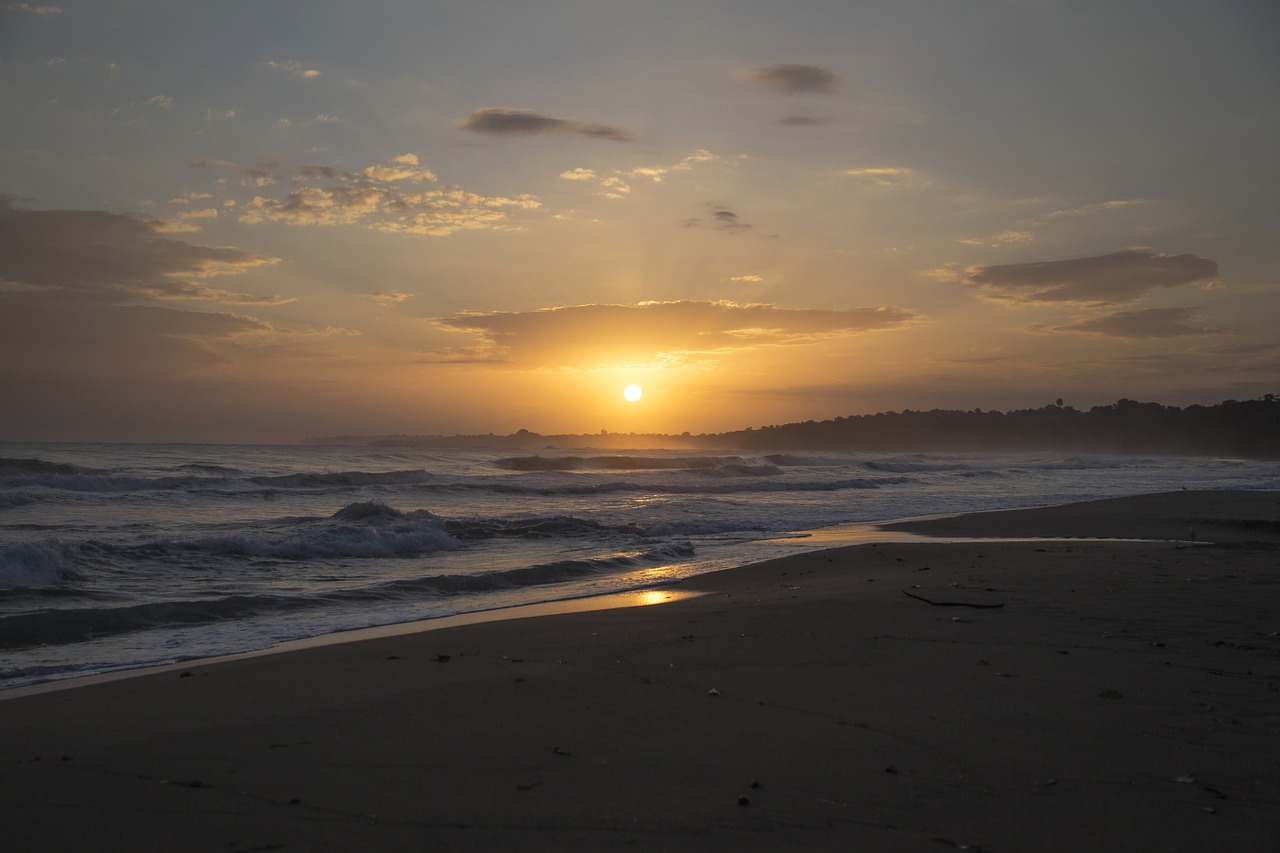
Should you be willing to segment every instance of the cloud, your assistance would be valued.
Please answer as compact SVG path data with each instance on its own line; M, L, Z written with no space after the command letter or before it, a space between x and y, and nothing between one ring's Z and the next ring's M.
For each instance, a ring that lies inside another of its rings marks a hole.
M459 120L458 124L461 129L473 132L502 136L570 135L623 142L633 141L634 137L629 132L605 125L581 122L542 115L528 110L496 108L481 108Z
M252 184L257 187L264 187L275 183L276 179L275 175L271 173L269 169L258 167L248 169L248 174L252 180Z
M829 122L825 119L816 117L802 116L788 116L778 120L778 124L801 127L818 126L824 125Z
M375 181L387 182L404 181L402 180L434 182L438 180L438 176L430 170L417 168L416 156L412 164L405 164L401 161L395 166L371 166L366 168L363 173L365 177Z
M701 164L718 161L720 157L704 149L699 149L672 165L653 165L636 167L631 169L612 169L603 174L589 168L576 168L562 172L559 177L566 180L578 182L594 181L601 188L597 195L614 200L625 198L631 191L631 187L625 182L625 178L644 178L656 183L661 183L672 172L687 172Z
M173 98L162 95L156 95L147 100L147 105L155 106L167 110L173 110Z
M411 298L413 294L392 290L369 293L364 296L380 305L389 305L401 303Z
M839 78L833 70L820 66L800 64L784 63L760 67L745 69L739 73L742 78L756 85L774 91L786 94L801 94L808 93L829 94L834 92Z
M968 275L958 277L958 282L977 291L986 298L1011 304L1071 303L1093 305L1110 305L1132 301L1155 289L1215 280L1219 272L1215 261L1189 254L1173 256L1134 250L1125 250L1102 256L978 267L969 270Z
M278 304L288 299L272 296L255 296L210 288L200 280L241 272L279 260L232 248L201 246L163 236L164 224L101 211L64 210L32 211L13 207L8 200L0 199L0 281L23 289L77 295L103 302L118 302L136 296L164 299L197 299L246 304Z
M212 158L202 158L190 164L194 167L201 168L214 168L239 170L239 165L229 161Z
M1046 214L1038 220L1036 224L1045 224L1060 219L1086 216L1132 206L1149 204L1149 200L1141 199L1117 199L1103 202L1086 204L1075 208L1057 210Z
M439 329L470 334L478 339L476 346L436 351L436 359L503 362L536 368L592 367L621 364L686 363L733 351L768 346L794 345L907 326L919 320L915 312L889 305L845 310L793 309L763 304L741 305L730 302L672 301L626 305L592 304L519 312L470 313L433 320Z
M868 167L870 168L847 169L840 172L843 176L854 179L856 182L875 187L907 187L916 188L928 186L932 183L928 178L913 169L904 167Z
M740 233L753 228L752 224L743 221L738 214L722 206L714 206L712 209L711 226L717 229L731 233ZM695 217L681 220L681 226L685 228L695 228L700 227L704 224L702 219Z
M351 173L329 166L314 164L308 164L302 166L299 170L300 179L324 179L338 181L350 180L354 177Z
M0 377L55 377L70 383L134 381L163 378L179 378L196 369L225 362L226 356L213 349L242 335L265 332L271 326L252 318L226 313L187 311L155 306L103 304L53 297L48 294L0 294L0 342L5 357L0 360Z
M601 194L607 198L614 199L621 199L626 197L631 191L631 187L624 181L620 178L615 176L602 179L600 185L603 191Z
M956 241L963 244L996 248L1012 244L1031 242L1038 231L1079 219L1151 203L1143 199L1114 199L1101 202L1084 204L1073 208L1059 209L1019 222L1017 227L1007 229L993 236L963 239Z
M164 236L162 224L123 214L82 210L24 210L0 199L0 384L27 382L39 388L86 388L96 383L143 382L181 379L233 364L233 352L242 336L272 334L270 323L232 313L178 309L145 303L195 300L237 305L268 306L293 301L281 296L246 294L213 286L213 278L240 273L277 260L233 248L202 246Z
M463 230L513 228L508 216L511 211L537 209L541 204L532 194L511 197L478 195L449 184L429 191L401 187L438 181L436 173L420 165L417 155L403 154L391 159L392 165L375 165L355 173L313 163L303 166L292 180L293 185L314 181L332 181L332 186L306 185L293 190L280 199L259 195L240 207L240 222L251 225L278 221L295 226L331 226L362 223L371 229L392 233L444 236Z
M753 227L751 224L743 222L737 214L723 207L718 207L713 210L713 220L716 226L721 229L736 232L749 229Z
M320 76L321 72L315 69L307 68L301 63L295 60L288 60L283 62L279 62L274 60L268 60L266 64L270 69L290 72L304 79L311 79Z
M306 187L289 193L282 201L259 196L243 206L240 221L247 224L257 224L267 221L276 221L296 225L334 225L355 223L364 217L378 212L381 202L389 195L386 190L370 186L343 186L334 188Z
M741 282L759 282L763 281L763 277L759 275L749 274L750 275L732 276L730 280Z
M1061 326L1049 327L1038 325L1029 328L1034 331L1083 333L1131 339L1165 338L1230 333L1236 329L1224 327L1205 327L1190 324L1199 316L1199 310L1191 307L1166 307L1114 313Z
M185 206L190 204L192 200L199 200L213 198L212 194L207 192L188 192L180 196L169 200L169 205L180 206Z
M1006 230L995 235L985 238L974 238L959 240L961 244L998 248L1006 245L1030 242L1033 238L1033 231L1024 231Z
M63 10L59 7L53 6L36 6L26 3L10 3L5 7L7 11L16 11L39 15L61 14Z

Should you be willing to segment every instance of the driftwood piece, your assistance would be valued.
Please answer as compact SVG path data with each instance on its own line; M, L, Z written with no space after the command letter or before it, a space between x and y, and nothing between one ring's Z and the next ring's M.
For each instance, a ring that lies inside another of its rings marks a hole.
M980 609L994 609L1003 607L1005 603L980 603L957 601L935 601L902 589L903 594L909 597L926 603L932 606L951 606L966 607Z

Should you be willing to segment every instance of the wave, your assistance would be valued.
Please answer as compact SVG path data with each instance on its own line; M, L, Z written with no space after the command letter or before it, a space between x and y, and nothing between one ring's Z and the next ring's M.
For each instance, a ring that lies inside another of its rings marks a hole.
M462 547L462 543L445 530L443 519L425 510L405 512L374 501L348 504L326 519L296 519L303 527L283 536L273 530L190 540L170 540L148 544L146 548L218 556L235 556L303 561L315 559L413 557Z
M358 487L384 485L413 485L427 482L433 478L428 472L419 469L413 470L382 472L349 471L345 472L307 473L272 476L250 477L246 481L257 485L280 488Z
M394 524L405 520L437 525L451 537L461 543L498 539L545 540L579 538L614 534L639 539L720 533L744 529L740 521L713 523L701 519L673 523L661 521L645 524L633 522L609 523L567 514L511 518L443 519L425 510L405 512L375 501L347 505L329 517L329 521L357 522L371 524ZM763 530L763 526L751 528Z
M513 457L496 460L492 463L498 468L529 472L599 470L627 471L676 470L690 470L711 471L723 469L761 467L750 465L740 456L718 457L685 457L667 458L634 456L562 457L535 456Z
M1059 459L1041 461L1037 460L1032 462L1028 467L1038 470L1056 471L1061 470L1108 470L1134 467L1148 461L1135 458L1125 458L1069 456Z
M547 483L531 484L504 481L456 482L425 486L426 491L486 491L498 494L560 496L594 495L621 492L640 492L678 494L723 494L795 492L823 492L879 488L886 485L895 485L912 482L909 477L847 478L832 480L747 480L740 481L730 479L721 481L647 483L628 481L602 481L587 479L551 484Z
M243 472L235 468L212 463L194 462L176 466L173 470L192 473L234 477L242 474Z
M8 493L0 493L0 510L14 508L38 502L38 498L26 492L10 492Z
M813 456L790 453L773 453L763 457L767 462L780 467L848 467L851 463L850 458L845 458L826 456Z
M348 471L344 472L306 473L241 478L227 475L237 473L235 469L203 464L177 466L174 470L185 471L184 475L153 477L107 473L33 460L0 460L0 465L11 462L7 469L0 466L1 486L10 488L33 487L79 492L110 493L184 490L201 493L217 493L219 488L227 490L227 494L240 494L246 484L276 489L355 488L386 485L414 485L429 482L433 476L422 470L379 472Z
M78 492L111 493L138 491L174 490L191 489L211 483L210 477L173 476L155 478L76 471L72 473L35 473L7 476L0 485L8 487L39 487Z
M594 575L609 574L695 556L691 542L671 544L647 551L589 559L559 561L507 570L473 574L445 574L390 581L366 587L334 590L313 595L279 594L236 595L200 600L183 600L140 603L127 606L51 609L0 618L0 649L43 644L63 644L164 627L249 619L259 616L320 609L345 604L421 599L424 595L435 597L547 585ZM11 678L15 673L0 673Z
M42 459L30 458L25 459L0 457L0 477L14 477L35 476L49 474L61 474L65 475L81 473L90 469L82 469L70 464L50 462Z
M965 463L944 461L921 455L907 456L865 461L860 464L867 470L894 473L906 473L957 472L973 470L973 465Z
M412 558L463 547L463 543L445 530L445 520L427 511L403 512L376 502L350 504L326 519L278 519L228 535L191 538L162 537L126 542L98 540L70 543L48 540L8 546L0 550L0 590L48 587L83 577L75 569L92 570L132 565L142 561L188 564L206 559L237 558L299 561L338 559ZM282 532L280 524L291 525Z
M424 509L404 511L377 501L350 503L327 517L287 517L273 519L232 533L189 538L163 537L124 541L89 540L72 544L50 539L0 548L0 590L43 589L65 585L80 588L74 581L127 567L131 573L145 563L190 566L216 564L229 559L286 561L406 559L465 548L469 543L500 539L548 540L619 536L641 540L707 532L704 524L639 524L631 522L608 523L566 514L511 518L445 519Z
M54 541L20 543L0 548L0 590L42 588L56 585L78 577L71 565L72 559L69 547Z

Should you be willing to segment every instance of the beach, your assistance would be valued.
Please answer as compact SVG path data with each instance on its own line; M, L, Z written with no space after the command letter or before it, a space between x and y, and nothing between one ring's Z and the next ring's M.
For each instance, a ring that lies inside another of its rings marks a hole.
M7 850L739 850L743 849L990 850L1271 850L1280 825L1280 492L1187 491L893 525L955 541L866 544L794 555L694 577L650 592L665 603L458 625L224 661L196 662L96 684L0 697L0 809ZM974 541L965 537L1027 537L1028 541Z

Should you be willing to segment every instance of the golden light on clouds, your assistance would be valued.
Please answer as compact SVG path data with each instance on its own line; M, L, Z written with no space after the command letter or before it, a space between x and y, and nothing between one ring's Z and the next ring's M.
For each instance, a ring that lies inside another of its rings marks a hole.
M1081 407L1128 397L1182 405L1275 394L1280 293L1273 220L1280 75L1275 75L1276 4L1183 4L1178 15L1152 16L1121 3L1094 17L1065 0L1037 2L998 22L971 4L941 4L924 20L907 5L796 1L780 31L774 9L742 8L726 28L722 9L662 0L553 17L544 4L508 4L499 19L481 4L409 4L370 0L359 7L280 0L278 14L256 17L232 4L178 4L162 22L143 4L1 3L7 35L0 186L0 441L65 439L136 438L290 441L307 434L726 429L895 409L1035 407L1060 396ZM218 34L252 31L258 51L214 50ZM645 389L636 403L619 393L630 384ZM1010 64L1030 44L1036 61ZM675 30L716 38L669 38Z
M796 309L767 304L739 304L724 300L710 302L682 301L581 305L522 312L476 312L434 320L439 329L472 335L479 347L473 351L490 353L492 360L523 367L587 369L627 365L658 367L686 366L716 359L733 352L767 347L794 346L871 332L904 328L921 320L917 312L894 306L878 306L840 310Z

